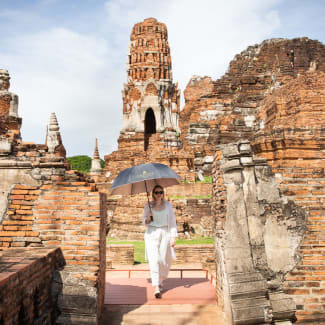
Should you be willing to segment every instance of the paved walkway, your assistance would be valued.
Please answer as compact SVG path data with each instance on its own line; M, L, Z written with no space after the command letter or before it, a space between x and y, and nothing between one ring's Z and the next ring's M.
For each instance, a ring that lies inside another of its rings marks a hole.
M103 315L99 325L226 325L223 319L223 316L221 311L216 304L210 305L197 305L193 304L183 305L175 305L134 305L128 306L124 305L105 305Z
M178 278L168 278L164 283L161 300L154 297L154 289L150 282L148 279L138 278L131 279L119 278L114 279L109 279L106 284L105 297L105 304L126 305L141 305L139 304L158 305L187 304L216 304L216 296L215 289L206 278L186 278L182 279Z
M129 269L138 270L149 269L147 264L131 266L116 266L117 271L106 272L106 281L105 306L100 325L108 324L117 325L204 325L214 324L224 325L223 315L221 310L216 304L215 288L211 284L205 277L206 273L202 271L183 271L183 279L180 279L180 271L171 271L168 278L164 283L164 288L161 299L154 298L153 293L153 289L150 282L150 273L147 271L132 271L130 280L128 277L129 273L120 269ZM191 265L173 265L172 268L181 268L185 269L200 268L200 264L193 264Z

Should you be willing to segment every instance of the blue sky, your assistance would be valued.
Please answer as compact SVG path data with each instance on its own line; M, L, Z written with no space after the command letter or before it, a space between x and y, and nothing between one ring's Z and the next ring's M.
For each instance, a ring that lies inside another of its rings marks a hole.
M291 38L305 36L325 43L325 1L321 0L187 0L168 0L160 1L138 0L28 0L0 0L0 25L1 35L0 68L8 69L11 76L11 91L17 93L20 99L19 113L23 120L22 135L24 141L44 143L46 126L51 112L56 112L68 156L79 154L92 155L95 136L99 138L99 149L102 157L117 149L117 140L122 124L122 106L121 91L126 80L125 63L130 33L133 25L149 17L154 17L167 24L172 58L174 82L178 81L182 92L192 75L209 76L216 80L225 72L231 59L237 54L249 46L274 37Z

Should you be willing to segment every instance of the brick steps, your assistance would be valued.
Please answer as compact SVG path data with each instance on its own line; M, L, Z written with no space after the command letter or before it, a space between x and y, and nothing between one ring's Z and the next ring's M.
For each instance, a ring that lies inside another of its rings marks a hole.
M99 325L104 325L108 324L115 325L142 325L146 324L155 325L182 325L186 324L197 325L212 325L216 324L221 325L226 325L221 309L215 305L178 305L177 304L170 306L163 306L165 305L155 306L142 305L136 306L105 306L103 317Z

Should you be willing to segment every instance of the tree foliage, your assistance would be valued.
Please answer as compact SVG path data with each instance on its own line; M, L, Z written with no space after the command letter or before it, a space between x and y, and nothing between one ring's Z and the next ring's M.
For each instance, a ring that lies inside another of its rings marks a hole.
M77 155L79 156L75 156L69 157L67 158L73 170L77 170L84 173L89 173L89 172L91 168L91 164L92 158L88 156L84 155ZM101 167L103 168L105 163L104 160L101 159Z

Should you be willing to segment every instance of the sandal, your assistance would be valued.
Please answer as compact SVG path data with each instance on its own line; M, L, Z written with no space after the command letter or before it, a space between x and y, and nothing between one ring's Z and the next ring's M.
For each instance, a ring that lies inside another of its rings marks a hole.
M155 298L161 298L161 292L158 290L157 289L154 293Z

